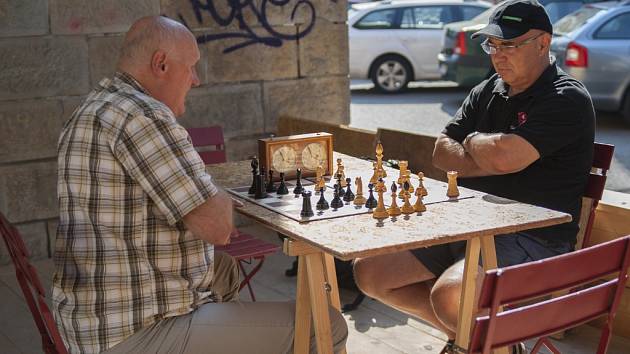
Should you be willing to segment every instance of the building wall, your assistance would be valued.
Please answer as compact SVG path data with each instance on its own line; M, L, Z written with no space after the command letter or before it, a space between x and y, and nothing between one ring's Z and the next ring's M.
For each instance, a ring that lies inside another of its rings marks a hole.
M50 256L57 222L56 177L56 144L61 127L91 88L102 78L113 74L118 52L125 32L134 20L142 16L162 14L185 23L197 37L201 52L198 70L202 86L192 89L187 100L187 113L179 120L186 128L220 124L224 129L229 160L241 159L256 153L256 140L276 131L278 117L284 115L333 123L349 123L348 46L346 20L346 0L301 0L278 0L274 2L259 0L108 0L104 1L64 0L0 0L0 210L18 228L35 258ZM0 264L9 262L4 244L0 242Z

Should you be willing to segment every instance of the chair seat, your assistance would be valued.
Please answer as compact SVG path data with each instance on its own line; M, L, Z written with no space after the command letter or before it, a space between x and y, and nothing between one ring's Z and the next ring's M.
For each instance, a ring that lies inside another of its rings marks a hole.
M272 243L258 239L251 235L245 233L239 232L237 237L233 236L231 237L230 244L223 246L215 246L215 251L221 251L228 254L237 260L260 257L278 251L280 247Z

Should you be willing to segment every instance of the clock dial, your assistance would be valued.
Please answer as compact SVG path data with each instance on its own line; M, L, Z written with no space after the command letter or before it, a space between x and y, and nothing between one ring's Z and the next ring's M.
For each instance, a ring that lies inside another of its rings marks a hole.
M296 168L296 154L295 150L288 146L282 146L273 152L272 157L272 165L275 170L279 172L288 172Z
M302 163L305 168L314 172L320 164L325 168L328 166L327 159L327 155L326 150L324 144L320 143L311 143L306 145L301 154L302 158Z

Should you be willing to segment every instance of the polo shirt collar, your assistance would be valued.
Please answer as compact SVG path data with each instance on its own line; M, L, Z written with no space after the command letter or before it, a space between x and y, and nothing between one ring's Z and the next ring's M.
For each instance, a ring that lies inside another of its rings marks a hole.
M134 77L129 74L125 72L119 71L117 71L115 75L115 79L116 78L127 84L131 86L135 89L145 94L149 94L148 93L143 87Z
M539 91L540 87L546 87L548 83L553 81L558 74L558 70L555 59L550 63L550 64L533 84L524 91L512 97L522 97L533 96L535 92ZM499 94L503 96L508 97L509 85L506 83L499 77L495 82L495 85L493 89L493 94Z

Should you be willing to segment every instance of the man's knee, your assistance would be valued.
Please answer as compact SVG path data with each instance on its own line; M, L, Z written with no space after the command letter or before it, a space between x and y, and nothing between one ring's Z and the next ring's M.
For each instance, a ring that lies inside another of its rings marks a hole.
M375 273L375 270L369 258L361 258L354 261L353 269L354 277L356 283L358 287L364 294L375 297L381 290L378 285L377 278L378 278Z
M435 313L439 320L446 326L453 330L457 327L457 322L462 282L459 276L460 272L456 270L449 269L438 279L433 287L432 286L430 297L432 306Z
M329 306L329 315L331 327L331 333L333 348L333 352L338 353L345 348L346 343L348 336L348 329L347 324L342 314L331 306ZM317 348L314 329L313 327L311 330L310 353L314 354L318 353Z

